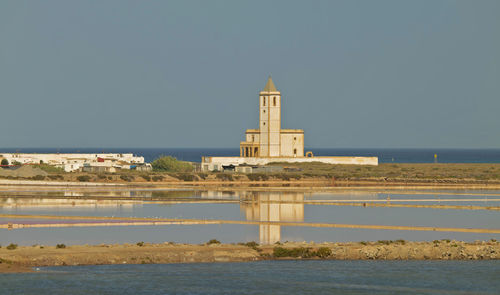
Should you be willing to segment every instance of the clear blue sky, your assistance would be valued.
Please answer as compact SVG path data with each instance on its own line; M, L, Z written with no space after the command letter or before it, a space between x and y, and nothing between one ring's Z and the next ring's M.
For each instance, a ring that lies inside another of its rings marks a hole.
M258 128L258 95L270 73L283 98L282 128L304 128L307 147L417 147L500 148L500 1L351 1L39 1L1 0L0 8L0 147L238 147L246 128Z

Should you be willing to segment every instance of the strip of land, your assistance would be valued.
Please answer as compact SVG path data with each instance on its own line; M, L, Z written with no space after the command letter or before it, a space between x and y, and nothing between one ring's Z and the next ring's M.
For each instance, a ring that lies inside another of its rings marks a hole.
M489 164L483 163L472 164L460 163L423 163L419 164L407 163L383 163L376 166L346 165L333 165L316 162L310 163L270 163L274 166L283 166L286 170L274 173L252 173L248 174L229 172L172 172L122 170L111 173L72 172L68 173L43 166L38 169L44 174L35 174L31 173L11 175L0 169L0 177L7 178L0 180L0 185L17 185L76 186L122 186L126 185L141 186L165 186L188 185L200 187L234 186L241 187L250 187L258 185L281 187L285 186L306 187L348 187L357 186L361 187L372 186L391 187L395 186L412 187L440 187L459 188L463 187L500 189L500 163ZM48 169L43 171L39 169Z
M189 225L226 224L251 225L272 225L302 227L329 228L358 229L387 230L422 231L443 232L482 233L500 234L500 229L474 228L459 228L420 226L377 225L349 224L319 223L293 222L261 221L227 220L205 219L156 218L128 217L107 217L83 216L36 215L0 214L0 218L23 219L51 219L57 221L52 223L16 223L0 224L0 228L12 229L25 228L75 227L133 226ZM74 222L61 222L61 220L74 220ZM95 222L81 222L82 220Z
M0 248L0 272L31 272L33 268L47 266L84 265L119 264L193 263L210 262L237 262L282 259L299 259L376 260L483 260L500 259L500 243L493 240L488 242L482 241L468 243L457 241L444 240L429 242L408 242L403 240L393 241L334 243L299 243L289 242L277 245L259 245L253 242L244 244L220 244L216 241L201 245L168 243L158 244L143 243L106 245L44 246L39 245L29 246L23 246L11 245Z

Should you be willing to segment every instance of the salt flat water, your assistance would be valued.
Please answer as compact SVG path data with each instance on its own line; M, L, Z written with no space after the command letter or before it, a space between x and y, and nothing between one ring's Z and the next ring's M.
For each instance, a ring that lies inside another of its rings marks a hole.
M0 294L111 294L127 295L132 294L497 294L500 289L500 263L496 261L330 261L268 261L241 263L202 263L184 264L73 266L40 268L39 272L20 274L4 274L0 276Z
M455 200L490 197L498 199L498 191L478 192L437 192L429 194L391 194L390 201L384 200L388 195L361 191L346 193L309 193L285 191L154 191L100 190L96 191L65 188L62 193L14 190L0 193L0 214L34 215L75 216L95 217L97 221L89 220L69 220L57 219L0 217L0 224L89 223L86 227L0 229L0 244L16 243L22 245L44 244L51 245L62 243L69 244L134 243L140 241L160 243L171 241L182 243L202 243L214 238L226 243L256 241L266 244L288 241L340 242L370 240L394 240L401 239L417 241L424 240L453 239L466 241L500 239L500 234L427 231L419 231L331 228L287 225L286 222L305 223L371 225L495 229L500 229L500 210L447 209L411 207L383 207L401 201L412 199L416 200L441 198L445 200L451 198ZM108 226L92 227L90 223L98 221L100 217L119 217L164 218L235 221L235 224L211 225L207 224L142 226ZM382 207L366 206L338 205L338 200L379 203ZM466 202L466 204L488 206L499 206L499 201ZM267 222L282 222L278 225L260 224L237 224L238 221ZM158 201L147 201L154 194L160 197ZM438 201L433 201L428 204L445 204ZM78 199L82 196L99 199ZM146 199L126 199L138 196ZM337 205L329 205L328 201L337 202ZM115 200L116 195L125 199ZM272 237L264 233L272 231ZM465 202L455 201L460 206ZM317 204L313 201L326 202Z

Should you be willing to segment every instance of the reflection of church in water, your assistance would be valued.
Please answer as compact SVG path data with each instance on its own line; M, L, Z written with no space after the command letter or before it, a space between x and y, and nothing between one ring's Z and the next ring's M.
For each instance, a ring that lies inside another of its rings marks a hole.
M240 209L245 213L246 219L250 221L291 222L302 222L304 219L304 193L296 192L249 192L241 196L242 203ZM259 227L259 241L263 244L272 244L281 240L281 225L260 224Z

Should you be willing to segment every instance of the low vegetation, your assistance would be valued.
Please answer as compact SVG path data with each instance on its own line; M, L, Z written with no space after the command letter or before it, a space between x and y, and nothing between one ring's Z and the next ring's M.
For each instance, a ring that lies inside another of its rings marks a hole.
M496 163L490 164L443 164L425 163L421 164L409 163L383 163L378 166L334 165L316 162L306 163L271 163L272 166L281 166L286 169L282 172L262 173L251 173L247 174L231 172L193 172L194 168L191 163L177 160L173 157L168 156L156 159L152 164L154 171L150 172L130 170L121 170L115 173L92 173L76 172L66 173L61 169L44 163L31 166L44 170L49 175L27 176L15 176L6 174L16 169L5 169L0 171L0 178L17 179L52 180L89 182L94 181L108 182L115 181L123 182L144 181L160 182L168 180L178 180L188 182L207 180L228 182L235 181L293 181L297 180L310 181L327 181L332 184L338 181L356 181L424 183L500 183L500 164Z
M56 247L56 249L62 249L66 248L66 245L64 244L57 244Z
M146 181L151 181L151 177L149 175L145 174L141 174L140 177L144 179Z
M43 163L39 163L41 164L33 165L33 167L39 168L44 171L48 173L63 173L65 172L63 168L58 167L51 165Z
M207 245L216 244L221 244L221 242L215 239L211 239L211 240L207 242Z
M87 182L91 180L91 176L87 175L79 175L81 176L77 176L77 180L81 182Z
M280 174L301 177L324 177L338 179L364 179L368 178L375 179L391 179L403 181L408 180L456 180L460 179L467 180L493 180L500 181L500 164L494 163L489 164L483 163L382 163L377 166L353 165L333 165L319 162L301 163L282 163L276 162L268 164L271 166L282 166L288 169L300 170L300 172L284 172ZM259 178L257 174L248 178ZM279 176L275 175L276 179Z
M54 174L46 176L51 180L62 180L64 179L63 175L57 174Z
M390 240L378 240L377 243L380 244L387 245L394 244L398 244L405 245L406 243L406 241L401 239L397 240L394 240L396 241Z
M120 177L120 179L125 181L130 182L134 180L135 179L134 176L125 174L121 174Z
M159 175L155 175L151 177L153 181L157 182L158 181L163 181L164 177Z
M238 243L238 245L246 246L255 250L259 252L260 252L263 250L259 248L258 249L259 245L257 242L253 241L250 242L244 243Z
M12 244L10 244L5 248L9 250L13 250L17 249L18 245L16 244L10 243Z
M217 173L216 176L217 179L225 181L229 181L233 180L233 176L231 174L223 173Z
M193 167L189 162L182 161L178 160L174 157L170 156L163 156L159 158L158 158L151 163L152 167L154 171L165 172L192 172L194 168Z
M273 257L279 258L282 257L305 258L316 258L314 257L325 259L332 255L332 250L327 247L321 247L316 250L312 250L311 248L300 247L294 248L286 248L277 246L279 247L274 247L273 252Z
M194 174L190 173L177 173L175 174L169 175L180 180L185 181L193 181L197 180L197 178Z

